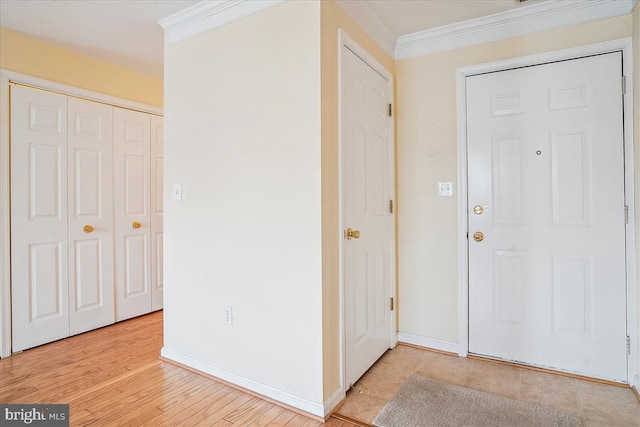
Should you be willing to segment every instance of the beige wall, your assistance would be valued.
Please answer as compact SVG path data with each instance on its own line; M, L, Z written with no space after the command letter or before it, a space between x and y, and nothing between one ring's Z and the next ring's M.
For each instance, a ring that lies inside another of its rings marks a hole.
M438 181L451 181L457 184L456 93L455 72L457 68L631 36L631 15L621 17L429 55L396 62L398 171L399 331L427 339L458 344L458 268L457 225L458 215L457 192L451 197L437 197L436 187Z
M165 46L165 182L169 189L175 183L182 183L183 197L181 204L165 198L164 226L165 252L165 328L164 355L295 406L323 415L323 370L321 172L320 6L318 2L286 2L180 42ZM235 317L233 327L223 323L223 306L232 306Z
M76 87L159 107L163 106L163 80L143 74L103 61L70 51L38 38L4 28L0 28L0 68Z
M339 300L339 248L341 243L339 233L338 134L338 31L340 27L390 72L394 73L394 61L338 6L331 0L322 0L321 5L321 31L322 133L322 218L323 316L323 358L324 380L324 398L327 399L337 390L341 383L339 365L340 361Z

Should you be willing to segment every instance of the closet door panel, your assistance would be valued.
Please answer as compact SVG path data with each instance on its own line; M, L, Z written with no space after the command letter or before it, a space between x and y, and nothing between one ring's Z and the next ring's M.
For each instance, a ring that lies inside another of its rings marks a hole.
M18 351L69 336L68 297L67 188L67 97L60 95L12 85L11 92L11 260L12 328L12 352Z
M152 310L157 310L162 309L163 305L163 163L164 135L163 118L159 116L151 116L151 231L152 281Z
M114 323L113 207L112 121L112 106L73 98L68 99L68 150L69 180L68 219L69 255L69 309L71 334L76 334Z
M152 291L151 280L151 263L150 158L150 118L148 114L117 108L113 109L114 166L114 201L115 245L116 321L122 320L150 312Z

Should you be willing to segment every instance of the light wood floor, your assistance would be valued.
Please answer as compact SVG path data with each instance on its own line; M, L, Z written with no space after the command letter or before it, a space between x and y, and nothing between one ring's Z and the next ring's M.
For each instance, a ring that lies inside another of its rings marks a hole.
M159 360L159 354L162 343L162 311L151 314L25 351L0 361L0 403L70 403L70 425L75 426L114 426L118 425L137 426L196 426L313 426L352 427L349 423L333 418L324 424L192 372Z

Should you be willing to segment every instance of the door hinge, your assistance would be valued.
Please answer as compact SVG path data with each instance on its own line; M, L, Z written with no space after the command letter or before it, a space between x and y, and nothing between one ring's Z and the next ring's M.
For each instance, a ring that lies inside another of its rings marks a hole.
M628 223L629 209L628 205L625 205L624 208L624 219L626 225Z
M630 343L630 337L628 336L626 336L626 354L629 355L630 355L631 346Z
M622 95L625 95L626 93L626 76L622 76Z
M391 117L392 117L392 105L390 102L388 105L388 116Z
M391 297L390 300L390 310L393 311L394 311L395 306L394 301L394 297Z
M393 200L390 200L389 203L389 213L393 213L394 206L393 205Z

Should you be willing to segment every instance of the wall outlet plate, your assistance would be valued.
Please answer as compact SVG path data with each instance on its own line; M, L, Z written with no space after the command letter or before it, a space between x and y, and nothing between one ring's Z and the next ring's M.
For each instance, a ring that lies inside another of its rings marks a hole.
M224 306L224 312L223 310L224 317L224 321L225 325L232 326L233 326L233 308L230 306Z

